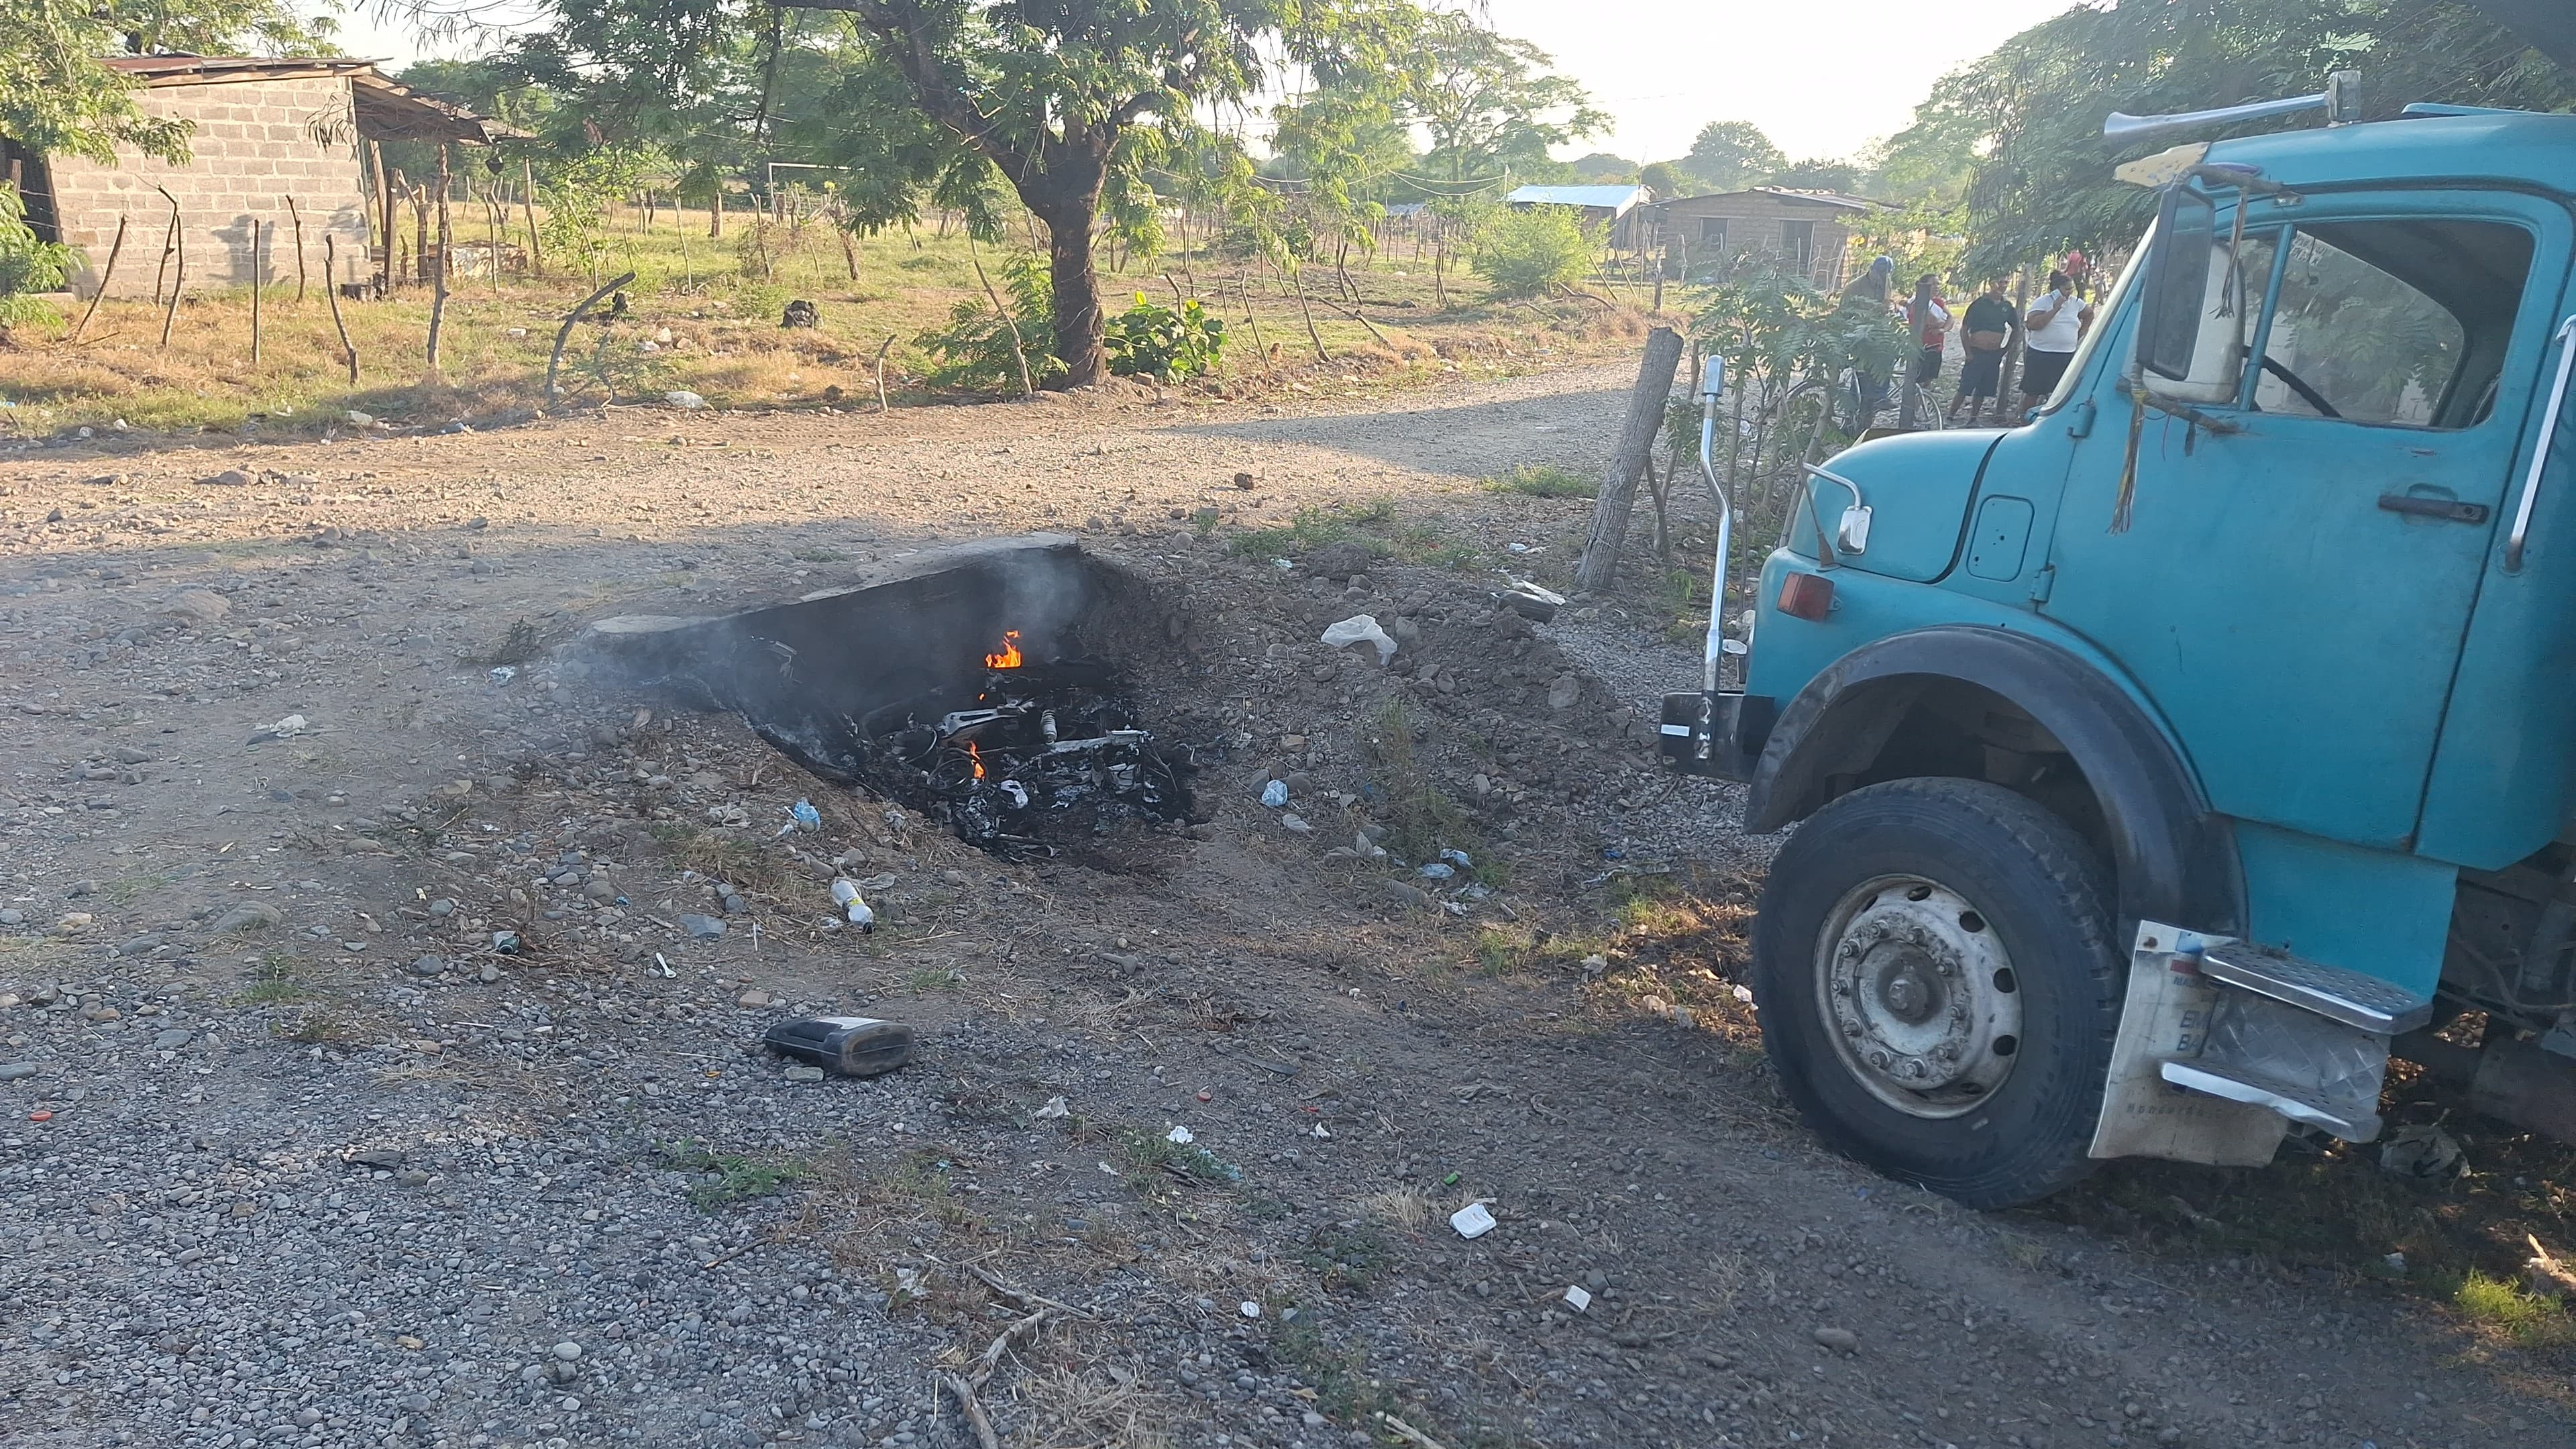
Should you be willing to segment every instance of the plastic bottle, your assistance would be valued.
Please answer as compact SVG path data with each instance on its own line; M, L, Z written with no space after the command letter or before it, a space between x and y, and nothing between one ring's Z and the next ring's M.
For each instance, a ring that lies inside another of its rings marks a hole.
M861 896L857 884L846 878L835 878L831 884L831 893L835 902L845 908L848 921L865 932L872 932L875 922L874 913Z

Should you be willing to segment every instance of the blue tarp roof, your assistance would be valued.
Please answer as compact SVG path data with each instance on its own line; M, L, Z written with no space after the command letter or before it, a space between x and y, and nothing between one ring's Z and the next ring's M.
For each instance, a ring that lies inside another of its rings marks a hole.
M1512 205L1557 205L1603 209L1619 214L1645 200L1646 190L1641 184L1617 185L1528 185L1517 188L1507 195L1506 202Z

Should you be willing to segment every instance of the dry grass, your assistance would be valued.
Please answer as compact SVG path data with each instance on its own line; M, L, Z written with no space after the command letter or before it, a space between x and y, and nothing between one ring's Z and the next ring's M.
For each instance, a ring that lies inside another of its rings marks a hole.
M290 258L264 297L260 362L251 363L249 290L185 291L166 349L161 343L162 308L148 298L105 301L75 346L67 322L21 326L0 358L0 385L19 406L0 412L0 435L53 435L83 426L157 433L229 432L274 437L349 431L352 408L399 427L534 408L559 318L596 283L593 274L455 280L443 320L441 365L433 374L424 353L432 297L417 285L341 307L361 362L361 382L351 386L327 301L318 283L297 303ZM609 228L602 272L636 271L625 317L575 327L560 378L572 406L691 389L718 407L875 406L875 360L884 346L889 390L897 404L928 399L914 383L932 361L916 339L960 302L983 297L961 236L928 230L863 239L854 282L834 241L819 225L762 264L735 234L712 246L697 222L684 234L665 216L649 231L630 213ZM1381 258L1353 274L1387 342L1340 313L1318 305L1315 327L1332 359L1317 360L1293 296L1254 277L1250 326L1231 265L1200 256L1186 270L1229 318L1235 333L1223 384L1233 391L1349 396L1445 373L1501 374L1631 342L1645 327L1639 315L1589 306L1488 308L1451 293L1451 309L1436 308L1427 272L1408 257ZM1163 299L1186 286L1177 257L1117 273L1104 252L1104 299L1115 309L1138 289ZM818 303L820 326L783 330L778 320L791 297ZM1309 275L1309 288L1334 287L1329 277Z
M1421 1230L1429 1221L1432 1213L1432 1202L1427 1192L1417 1186L1408 1185L1383 1190L1360 1197L1355 1204L1361 1211L1391 1226L1408 1232Z

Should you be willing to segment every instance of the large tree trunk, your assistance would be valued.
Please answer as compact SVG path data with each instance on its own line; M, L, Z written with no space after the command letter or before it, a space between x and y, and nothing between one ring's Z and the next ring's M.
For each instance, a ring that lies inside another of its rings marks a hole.
M1061 384L1070 388L1098 383L1106 373L1102 308L1092 250L1091 226L1096 210L1096 197L1039 213L1050 230L1050 267L1054 320L1053 352L1066 369Z

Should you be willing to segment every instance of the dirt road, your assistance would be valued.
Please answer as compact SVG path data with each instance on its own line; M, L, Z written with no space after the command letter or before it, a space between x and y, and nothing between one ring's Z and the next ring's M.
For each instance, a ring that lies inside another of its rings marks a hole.
M1480 489L1512 464L1597 465L1625 379L1579 370L1385 400L1315 400L1292 410L1140 400L770 417L623 411L493 432L162 451L40 447L0 459L0 1421L20 1445L973 1444L967 1399L1004 1444L1361 1445L2443 1446L2573 1444L2565 1385L2376 1289L2235 1260L2154 1258L2028 1216L1976 1216L1820 1153L1781 1106L1728 981L1740 954L1742 844L1708 828L1705 930L1676 963L1712 986L1695 1011L1610 985L1632 962L1557 951L1686 831L1645 755L1632 681L1583 665L1618 644L1617 608L1553 637L1494 615L1481 567L1546 568L1588 507ZM727 717L679 712L584 665L577 628L607 614L717 612L829 585L928 542L1064 528L1150 585L1175 641L1144 692L1212 751L1201 827L1080 861L1009 864L801 773ZM1391 768L1456 795L1498 884L1439 906L1349 850ZM785 1011L830 1008L918 1022L922 1060L873 1082L798 1081L750 1044ZM1333 506L1386 555L1349 581L1226 547L1229 534ZM1322 650L1313 626L1365 608L1402 627L1395 668ZM874 937L823 931L831 865L871 879L888 920ZM1298 834L1253 797L1276 775L1314 826ZM823 810L821 834L774 838L799 796ZM1469 1242L1445 1219L1478 1199L1501 1226Z

